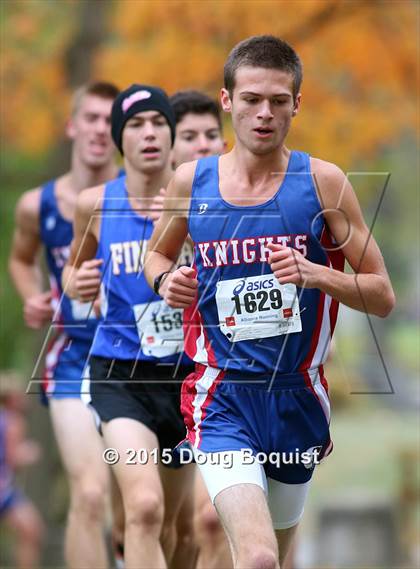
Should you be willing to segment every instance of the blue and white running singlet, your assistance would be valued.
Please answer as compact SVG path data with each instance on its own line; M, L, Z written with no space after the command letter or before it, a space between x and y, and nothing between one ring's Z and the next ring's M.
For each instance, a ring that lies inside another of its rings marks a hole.
M101 297L103 320L98 327L91 351L92 355L113 359L126 360L142 360L175 363L181 358L181 363L187 365L192 363L183 353L182 321L182 309L171 309L162 299L151 290L144 276L143 268L147 245L153 230L153 223L151 219L141 215L132 208L127 194L125 177L106 183L103 201L100 234L97 257L104 260ZM181 257L183 264L191 264L191 249L186 245Z

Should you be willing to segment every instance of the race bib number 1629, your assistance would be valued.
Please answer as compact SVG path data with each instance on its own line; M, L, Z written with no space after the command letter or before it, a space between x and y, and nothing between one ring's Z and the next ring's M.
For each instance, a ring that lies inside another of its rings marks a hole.
M263 338L298 332L302 330L299 305L296 286L292 284L281 285L273 275L263 275L259 276L217 282L216 297L220 330L230 342Z

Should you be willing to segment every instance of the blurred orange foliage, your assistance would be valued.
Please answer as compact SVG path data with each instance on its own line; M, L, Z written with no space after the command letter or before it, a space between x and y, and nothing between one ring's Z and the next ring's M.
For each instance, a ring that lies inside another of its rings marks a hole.
M109 3L104 40L94 54L92 77L113 80L123 87L135 82L159 84L170 93L182 88L195 87L217 96L222 82L223 65L228 53L235 43L250 35L265 33L277 35L291 42L304 61L303 107L295 120L288 144L349 167L359 159L372 156L384 146L394 145L400 136L417 127L418 34L416 26L420 4L411 0L389 1L371 0L217 1L201 2L177 0L137 1L115 0ZM63 57L80 23L79 2L63 0L58 4L35 1L8 4L3 10L3 50L1 74L3 100L2 141L19 150L31 153L45 152L63 129L69 95ZM227 119L227 137L232 144L232 133Z

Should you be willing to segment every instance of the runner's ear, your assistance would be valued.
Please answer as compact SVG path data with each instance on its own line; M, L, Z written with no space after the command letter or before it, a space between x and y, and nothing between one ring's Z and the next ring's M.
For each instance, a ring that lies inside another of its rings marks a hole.
M221 105L224 112L231 112L232 108L232 105L229 93L227 89L223 88L222 87L220 94Z
M70 140L73 140L76 134L74 124L72 119L70 118L66 121L65 128L65 132L67 136Z

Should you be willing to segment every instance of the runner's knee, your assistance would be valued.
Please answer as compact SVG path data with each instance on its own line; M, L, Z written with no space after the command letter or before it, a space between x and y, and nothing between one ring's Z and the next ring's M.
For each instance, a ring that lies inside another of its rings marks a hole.
M127 525L131 524L140 526L145 529L153 530L157 528L160 530L162 526L164 510L163 501L160 495L150 490L143 489L128 499L125 507L126 509L126 521Z
M106 493L101 485L94 481L84 482L86 481L81 481L73 485L71 508L71 512L74 514L83 516L88 518L91 520L96 520L103 517L105 510Z
M216 511L214 507L210 502L206 506L200 509L197 515L197 528L200 533L204 533L210 537L214 537L219 532L223 531Z
M44 526L41 522L33 523L25 528L25 540L37 545L41 544L44 538L45 534Z
M246 550L242 551L238 557L238 563L240 566L244 565L250 569L278 569L279 567L278 557L276 552L266 547L260 546L250 543ZM242 565L240 564L242 559Z
M43 541L45 534L45 530L43 522L39 515L34 512L31 512L26 515L22 515L18 524L16 524L17 530L20 536L20 538L26 542L39 545Z

